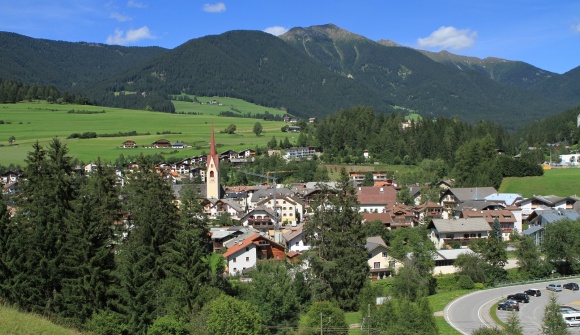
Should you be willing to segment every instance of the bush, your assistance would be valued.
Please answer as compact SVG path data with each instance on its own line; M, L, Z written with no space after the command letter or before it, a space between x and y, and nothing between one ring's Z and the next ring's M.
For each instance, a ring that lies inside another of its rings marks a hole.
M120 314L109 311L101 311L94 314L92 318L87 323L87 327L93 334L98 335L127 335L129 334L123 318Z
M186 323L182 321L171 316L167 315L156 319L152 325L148 328L147 335L185 335L190 334L190 330L187 327Z
M480 290L484 289L485 285L482 283L475 283L474 286L474 288Z
M475 285L473 281L469 276L465 275L460 275L457 282L459 288L464 289L473 289Z

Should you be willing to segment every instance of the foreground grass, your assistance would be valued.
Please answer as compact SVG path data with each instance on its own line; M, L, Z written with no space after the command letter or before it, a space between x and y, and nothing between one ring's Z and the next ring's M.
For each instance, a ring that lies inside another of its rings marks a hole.
M125 157L139 155L161 153L168 157L189 157L209 152L209 140L212 122L214 124L216 143L219 151L230 149L241 150L258 146L264 147L273 136L279 141L287 136L291 142L297 141L297 134L282 133L281 129L285 124L280 121L267 121L250 118L218 117L219 110L228 111L237 99L230 99L227 106L188 104L179 107L178 112L197 114L162 113L95 106L50 104L43 102L8 104L0 104L0 120L5 121L0 126L0 165L23 164L27 153L32 150L32 145L37 141L45 147L54 137L60 138L67 146L71 156L85 162L94 161L98 156L107 161L115 161L122 153ZM128 138L134 139L138 146L149 145L155 141L164 138L172 142L184 142L193 147L179 150L167 149L123 149L117 148ZM135 131L140 134L150 133L150 135L111 137L103 137L92 139L65 139L73 133L95 132L99 134L125 133ZM260 122L263 128L263 134L257 137L253 132L253 127L256 122ZM219 132L232 124L236 125L236 133L232 135ZM250 103L239 100L240 105L234 108L256 114L245 106ZM69 114L69 110L93 112L101 112L93 114ZM9 145L8 140L12 136L16 137L15 145ZM265 112L265 107L254 105L253 109Z
M558 168L544 171L544 175L536 177L512 177L504 178L498 192L513 193L517 193L521 194L525 197L530 197L536 194L547 195L568 196L577 194L580 187L580 168Z
M82 333L56 325L41 316L20 312L12 308L4 306L0 306L0 334L21 335L36 335L40 334L45 335L81 335Z

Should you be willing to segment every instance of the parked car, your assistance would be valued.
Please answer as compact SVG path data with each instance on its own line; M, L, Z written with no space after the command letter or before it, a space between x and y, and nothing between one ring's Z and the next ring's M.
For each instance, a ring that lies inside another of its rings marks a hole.
M548 290L552 290L550 291L558 292L562 291L562 285L557 283L553 283L546 286L547 291Z
M563 288L566 289L572 290L574 291L579 290L579 287L577 283L567 283L563 285Z
M517 294L508 295L507 298L509 300L513 300L518 302L529 303L529 298L528 294L524 293L515 293Z
M541 291L538 289L531 288L531 289L526 290L523 292L529 295L527 296L533 296L537 297L541 296Z
M580 314L580 310L577 309L567 305L560 305L560 309L561 313L576 313Z
M499 302L498 305L497 309L499 310L503 310L512 311L512 310L519 311L519 304L517 301L511 300L504 300L506 301Z
M580 313L576 312L566 311L567 312L562 312L562 316L568 327L575 327L580 326Z

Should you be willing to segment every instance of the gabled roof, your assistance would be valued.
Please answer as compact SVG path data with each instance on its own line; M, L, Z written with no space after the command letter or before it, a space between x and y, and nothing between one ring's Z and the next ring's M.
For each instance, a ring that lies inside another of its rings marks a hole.
M491 230L490 226L487 221L483 218L470 218L466 219L433 219L429 224L429 228L435 227L439 233L449 233L472 232L476 232L489 231Z
M371 252L376 249L380 247L382 247L386 249L388 249L388 248L381 236L375 236L371 237L367 237L365 247L367 250L367 252Z
M523 199L522 195L521 194L513 193L495 193L489 195L485 197L485 200L493 201L498 202L502 202L506 204L508 206L512 205L518 201Z
M491 209L502 208L504 207L504 205L497 202L484 200L467 200L457 205L455 209L455 211L473 210L477 210L478 211Z
M474 188L451 188L446 191L445 194L452 193L460 202L464 202L468 200L482 200L486 197L492 194L498 192L492 187L476 187Z
M393 222L392 217L390 213L361 213L362 218L364 223L365 222L381 221L384 224L392 224Z
M394 188L389 186L383 187L371 187L359 187L356 189L358 202L362 205L385 205L397 202L396 201L397 190Z
M256 203L262 199L271 196L273 196L274 192L275 191L271 188L267 188L265 189L261 189L256 191L252 194L251 201L252 203ZM276 188L276 193L277 197L286 196L288 196L292 195L292 191L286 188Z
M453 260L457 259L458 256L464 254L475 254L475 252L470 249L466 248L461 248L463 249L448 249L436 250L434 260Z
M288 242L303 233L303 224L299 224L295 226L297 227L293 227L292 230L283 234L283 238Z
M261 237L261 235L257 233L255 233L245 239L240 243L234 245L229 248L222 256L225 258L243 249L251 244L260 237Z
M261 206L255 208L247 213L242 217L240 218L240 222L242 222L249 218L250 216L258 214L267 215L273 220L274 218L275 220L275 214L271 209Z

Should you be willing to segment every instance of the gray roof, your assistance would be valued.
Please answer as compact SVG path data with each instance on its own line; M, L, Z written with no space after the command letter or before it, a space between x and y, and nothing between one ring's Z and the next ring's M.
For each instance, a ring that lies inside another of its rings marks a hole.
M523 235L525 236L529 236L538 231L544 229L544 227L542 226L537 225L535 226L531 226L527 229L522 232Z
M464 254L474 254L475 252L470 249L466 248L461 248L463 249L448 249L438 250L435 252L434 259L437 260L453 260L457 259L458 256Z
M465 209L469 209L479 211L487 209L489 209L489 207L493 207L493 209L500 208L504 208L504 206L496 202L483 200L467 200L458 205L454 210L457 211L461 211Z
M303 224L299 224L292 230L283 234L284 239L288 242L292 240L294 238L303 233Z
M503 202L508 206L509 206L513 205L516 201L524 199L523 198L521 194L513 193L494 193L496 194L491 194L485 197L486 200L493 201L499 201Z
M490 195L497 192L496 188L490 187L476 187L474 188L451 188L448 190L452 193L462 202L469 200L481 200Z
M382 247L387 248L386 244L382 238L383 237L377 236L375 236L371 237L367 237L365 247L369 253L378 247Z
M268 189L261 189L256 191L252 194L251 201L252 203L256 203L262 199L267 198L265 197L273 196L274 192L274 190L270 188L266 188ZM284 196L289 196L293 194L294 193L290 190L286 188L277 188L276 191L277 196L281 195Z
M552 223L561 220L565 219L572 220L576 220L580 218L580 214L572 209L565 209L567 210L559 209L550 209L548 210L543 210L540 212L538 212L538 217L532 220L531 222L539 223L544 226L549 223Z
M429 227L435 227L439 233L445 233L468 232L475 232L490 231L491 229L489 224L485 219L480 217L481 218L471 218L449 219L433 219L429 225Z

